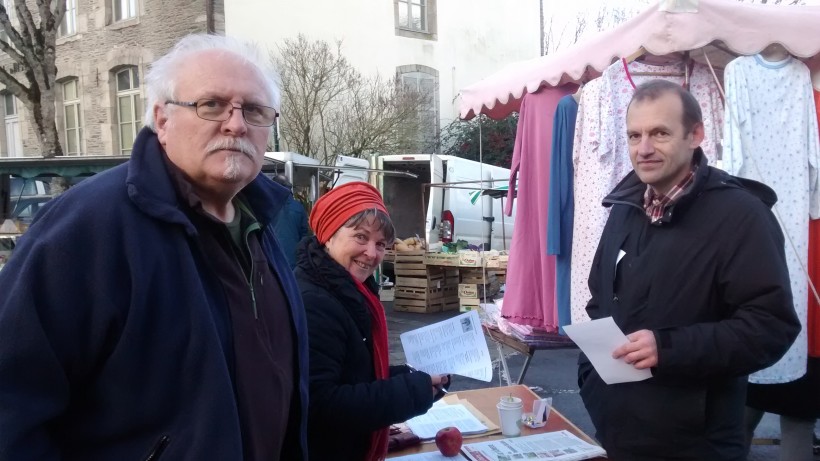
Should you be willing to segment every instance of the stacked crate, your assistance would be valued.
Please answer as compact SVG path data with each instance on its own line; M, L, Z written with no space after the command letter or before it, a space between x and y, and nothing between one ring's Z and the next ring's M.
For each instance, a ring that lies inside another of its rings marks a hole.
M492 270L480 268L460 268L459 300L460 310L465 311L477 309L482 299L488 298L498 294L501 285L494 271Z
M500 255L491 257L486 259L486 265L488 272L493 272L500 285L506 284L506 273L509 257L507 254L502 254Z
M458 271L452 268L428 266L424 263L424 251L411 251L409 252L396 252L394 269L395 267L396 280L394 300L394 310L404 312L429 313L458 308Z

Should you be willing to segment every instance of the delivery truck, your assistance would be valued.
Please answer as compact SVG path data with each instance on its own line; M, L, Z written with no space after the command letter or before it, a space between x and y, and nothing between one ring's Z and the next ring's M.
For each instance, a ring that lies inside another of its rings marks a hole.
M470 194L478 190L507 186L510 174L508 169L453 156L428 154L423 155L383 155L375 158L377 168L386 171L402 171L415 174L417 178L383 175L379 175L376 180L396 229L396 235L404 238L417 235L432 243L456 241L460 239L487 249L510 249L515 211L513 206L513 216L502 216L502 200L483 195L474 201Z

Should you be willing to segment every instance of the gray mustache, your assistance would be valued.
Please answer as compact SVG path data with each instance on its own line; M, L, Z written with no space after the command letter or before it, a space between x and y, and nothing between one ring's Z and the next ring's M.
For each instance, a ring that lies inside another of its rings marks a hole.
M210 154L216 151L223 150L234 150L239 151L251 158L254 158L257 154L257 149L251 142L244 138L223 138L210 142L206 147L206 153Z

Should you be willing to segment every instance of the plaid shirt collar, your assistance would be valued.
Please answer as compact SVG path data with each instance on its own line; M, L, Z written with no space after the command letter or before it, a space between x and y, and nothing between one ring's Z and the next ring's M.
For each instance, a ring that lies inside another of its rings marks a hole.
M644 196L644 206L645 212L651 223L655 223L661 219L667 207L672 205L690 189L694 181L697 166L694 164L687 176L682 179L679 183L671 188L667 194L657 194L648 184Z

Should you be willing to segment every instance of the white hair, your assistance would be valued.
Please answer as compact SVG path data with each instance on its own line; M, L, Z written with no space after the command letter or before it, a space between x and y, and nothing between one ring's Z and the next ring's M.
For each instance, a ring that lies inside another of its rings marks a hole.
M147 97L146 112L143 120L146 127L155 130L154 108L155 104L162 104L167 100L175 100L175 92L181 64L191 56L205 51L218 50L234 54L258 70L268 93L269 104L279 112L281 99L278 75L272 66L270 60L262 51L258 45L229 37L215 35L193 34L183 38L166 54L152 63L145 77L145 82ZM248 76L237 76L237 78L244 78Z

